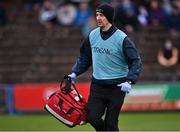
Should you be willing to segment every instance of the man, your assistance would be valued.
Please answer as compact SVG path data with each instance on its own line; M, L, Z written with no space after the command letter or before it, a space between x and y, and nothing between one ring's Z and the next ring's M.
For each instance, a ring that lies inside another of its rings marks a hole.
M80 51L80 55L72 69L72 73L68 75L73 84L77 76L87 71L91 64L93 68L93 72L91 84L90 89L90 94L87 107L88 113L88 122L94 127L96 131L118 131L118 118L121 108L123 104L125 95L130 92L131 88L131 84L135 83L140 73L141 69L141 61L134 44L130 40L125 33L115 27L112 23L113 23L114 9L110 5L106 4L102 4L97 7L96 12L96 17L98 28L94 29L84 41L81 46ZM101 118L106 112L104 119Z

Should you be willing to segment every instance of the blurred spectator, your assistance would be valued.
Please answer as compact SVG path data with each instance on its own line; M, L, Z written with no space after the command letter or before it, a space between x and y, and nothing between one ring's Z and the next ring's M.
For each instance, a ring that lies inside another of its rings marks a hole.
M177 48L173 46L173 44L171 40L166 40L163 48L161 49L159 49L157 59L158 59L158 63L162 66L161 69L162 67L162 72L164 73L160 74L159 73L160 80L165 81L177 81L177 77L176 72L177 72L177 68L176 64L178 63L178 50Z
M172 14L168 16L167 16L165 21L166 27L172 34L176 34L177 31L180 31L180 12L177 6L173 6Z
M135 1L138 6L141 5L143 5L148 11L149 7L149 4L150 0L137 0Z
M44 0L26 0L25 7L26 11L31 12L35 11L35 12L39 11L39 10L42 5Z
M153 25L160 25L164 23L164 12L162 6L160 4L159 0L151 0L150 3L150 12L149 10L150 18L150 24Z
M124 28L124 30L128 32L132 32L138 28L139 22L138 24L137 13L137 9L134 3L130 0L122 0L122 3L118 5L120 6L116 7L115 12L116 16L115 14L115 25L119 28Z
M172 6L170 2L170 0L163 0L163 7L165 15L167 16L172 14Z
M113 8L117 8L120 4L119 0L111 0L111 3L109 4L111 4Z
M57 10L57 17L60 24L67 26L73 25L77 12L77 10L75 6L69 3L65 3L61 5Z
M139 10L138 15L138 22L139 22L141 26L147 26L149 23L149 14L147 10L144 5L140 5L138 8L138 12Z
M69 0L72 2L78 3L83 2L89 2L91 0Z
M82 2L80 3L79 3L77 11L77 14L75 19L74 24L76 27L80 28L84 36L86 36L89 32L94 26L92 26L94 20L90 18L93 16L93 12L91 8L89 3L87 2Z
M90 17L89 18L87 23L85 23L85 24L83 28L82 27L82 32L85 38L86 37L87 37L90 32L91 31L97 26L95 18L92 16Z
M159 64L166 67L170 67L176 64L177 64L178 60L178 51L176 47L174 47L171 40L166 40L166 41L163 48L161 49L159 49L158 54L158 60Z
M0 26L2 26L6 25L7 21L7 18L5 5L4 0L0 0Z
M83 2L79 3L77 11L77 15L76 16L74 24L75 22L75 26L80 27L82 27L82 29L84 25L88 22L90 16L91 17L93 14L93 12L91 8L90 7L89 3L87 2Z
M43 4L41 11L40 9L40 14L39 19L42 24L47 28L49 29L50 28L54 25L52 24L57 24L56 12L56 8L54 4L51 0L45 0Z
M117 28L121 28L122 29L123 28L122 25L121 21L123 13L122 9L121 8L121 2L120 4L119 0L112 0L111 4L112 6L115 10L114 23L115 24Z
M180 0L172 0L172 5L177 7L177 8L180 13Z

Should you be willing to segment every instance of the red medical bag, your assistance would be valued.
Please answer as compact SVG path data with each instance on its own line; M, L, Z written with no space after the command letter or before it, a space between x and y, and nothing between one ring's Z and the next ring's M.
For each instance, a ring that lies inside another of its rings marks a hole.
M71 84L67 76L65 76L60 85L60 89L58 90L50 96L48 100L47 99L44 107L46 111L47 111L56 118L60 121L66 125L70 127L73 127L77 125L81 125L86 123L87 121L86 117L87 117L86 105L87 103L83 97L79 93L74 84Z

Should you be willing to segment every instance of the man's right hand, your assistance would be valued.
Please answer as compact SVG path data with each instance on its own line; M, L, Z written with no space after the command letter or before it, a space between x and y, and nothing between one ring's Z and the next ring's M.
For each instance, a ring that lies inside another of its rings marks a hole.
M75 83L77 77L75 73L72 73L68 75L69 79L71 82L71 83Z

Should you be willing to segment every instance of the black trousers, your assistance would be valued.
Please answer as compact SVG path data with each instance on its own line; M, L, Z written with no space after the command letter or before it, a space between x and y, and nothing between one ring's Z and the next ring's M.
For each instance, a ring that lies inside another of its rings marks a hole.
M118 124L118 119L120 111L124 101L125 93L120 90L117 86L102 86L94 84L91 84L90 91L90 95L88 101L87 109L88 113L88 122L94 127L96 131L119 131Z

